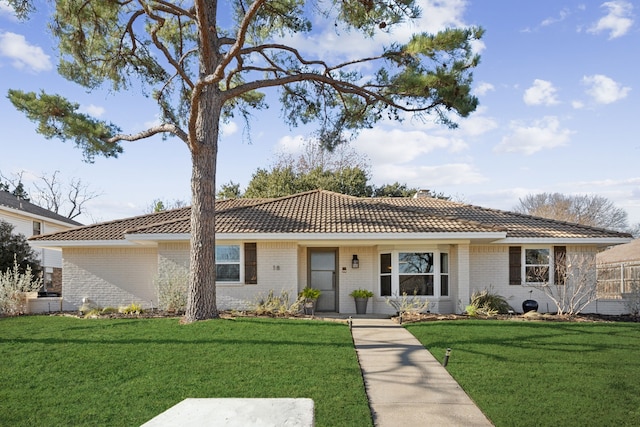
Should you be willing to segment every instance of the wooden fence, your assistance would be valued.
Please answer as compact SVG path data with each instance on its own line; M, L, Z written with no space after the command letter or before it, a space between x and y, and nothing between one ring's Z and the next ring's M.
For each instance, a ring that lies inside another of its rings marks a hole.
M623 294L627 294L634 291L637 292L640 290L640 261L635 261L631 262L610 264L602 264L597 266L597 276L598 296L601 298L622 298Z

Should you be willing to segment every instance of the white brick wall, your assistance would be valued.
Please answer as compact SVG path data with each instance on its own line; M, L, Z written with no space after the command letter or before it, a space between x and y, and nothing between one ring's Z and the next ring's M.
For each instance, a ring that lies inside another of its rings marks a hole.
M82 304L83 298L89 298L101 307L127 305L133 302L140 303L146 307L158 305L154 281L157 274L158 265L172 264L188 270L189 254L189 243L161 243L158 248L108 248L64 249L63 294L65 303L77 308ZM531 297L539 302L539 312L555 312L555 307L542 292L536 290L530 294L532 288L508 285L508 246L477 245L451 245L449 249L450 263L450 298L431 302L430 311L440 313L462 312L467 304L472 293L490 287L492 291L505 297L517 312L521 311L522 301ZM271 290L278 294L283 290L288 292L292 300L296 298L298 292L307 285L307 248L298 246L295 242L257 242L258 264L258 283L250 285L240 284L217 284L218 309L246 309ZM342 313L355 313L355 303L348 293L357 288L370 289L375 295L369 302L367 312L392 314L394 310L378 294L378 246L343 246L338 249L337 284L339 291L338 310ZM586 310L615 315L625 311L621 301L597 301ZM595 254L595 248L567 247L568 255L584 251ZM351 262L353 254L357 254L360 264L359 269L352 269Z
M77 309L82 305L83 299L87 298L100 307L117 307L137 303L147 308L155 305L156 298L154 285L153 281L157 273L157 250L153 248L70 248L64 250L63 267L63 297L65 302Z
M480 291L489 287L493 292L505 297L516 312L522 312L522 302L530 298L538 302L538 312L556 312L556 305L542 291L529 287L517 285L509 285L509 246L497 246L488 245L484 246L470 246L470 295L475 291ZM620 314L625 312L624 304L618 300L602 300L593 303L585 309L584 313ZM575 255L595 256L597 249L593 247L575 246L567 246L567 255L568 259Z

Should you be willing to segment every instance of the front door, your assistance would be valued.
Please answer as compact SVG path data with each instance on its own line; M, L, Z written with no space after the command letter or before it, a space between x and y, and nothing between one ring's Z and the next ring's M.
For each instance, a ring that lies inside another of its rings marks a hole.
M337 306L336 299L337 295L336 258L336 249L311 249L309 257L309 286L320 290L321 294L317 303L316 310L318 311L333 312L337 311Z

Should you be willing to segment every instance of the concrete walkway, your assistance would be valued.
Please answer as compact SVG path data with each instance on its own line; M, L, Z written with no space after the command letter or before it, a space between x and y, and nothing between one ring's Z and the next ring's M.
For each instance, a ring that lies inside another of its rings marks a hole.
M485 416L440 363L423 347L417 339L401 326L389 319L354 318L352 322L352 334L363 375L367 394L376 427L415 426L444 426L448 427L461 426L493 426Z

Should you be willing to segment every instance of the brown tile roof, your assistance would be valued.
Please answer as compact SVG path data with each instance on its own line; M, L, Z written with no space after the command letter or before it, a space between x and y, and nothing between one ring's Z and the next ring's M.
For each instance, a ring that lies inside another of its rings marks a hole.
M338 233L472 233L505 232L507 237L592 238L625 238L626 234L495 210L438 199L426 198L411 199L401 198L358 198L320 190L274 199L233 199L216 202L216 233L311 233L315 234ZM124 234L188 234L190 229L190 207L82 227L67 231L37 237L32 240L72 241L77 240L124 240Z
M612 263L631 262L631 261L640 262L640 239L636 239L626 244L619 245L599 253L597 257L598 262L608 264Z

